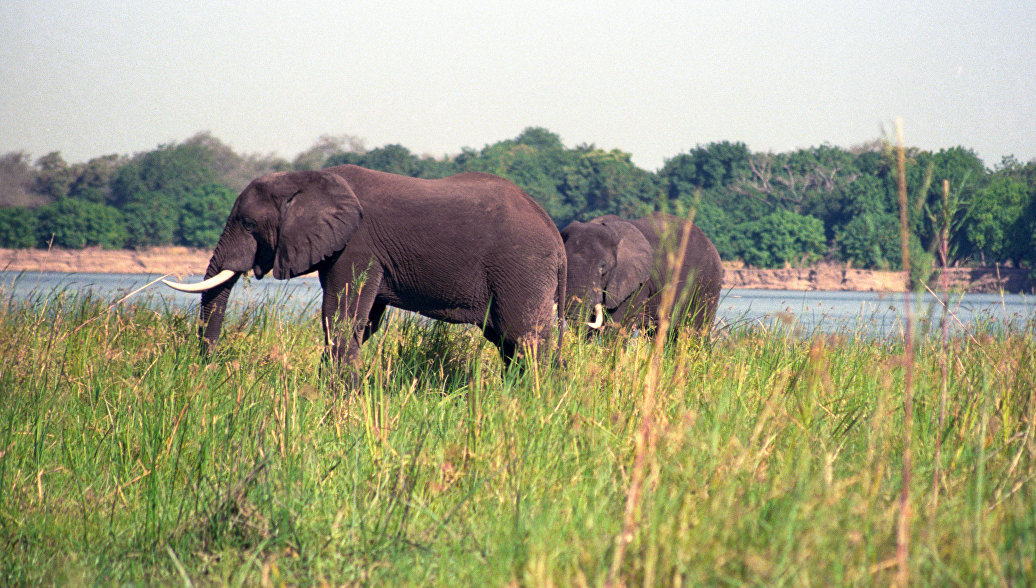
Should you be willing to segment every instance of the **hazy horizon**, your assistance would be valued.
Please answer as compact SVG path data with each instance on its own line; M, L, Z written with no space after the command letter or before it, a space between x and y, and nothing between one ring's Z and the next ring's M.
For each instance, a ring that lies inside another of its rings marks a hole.
M932 151L959 145L973 149L989 168L1009 154L1022 161L1036 160L1036 4L1019 2L988 4L955 0L935 7L920 3L862 2L845 11L821 2L646 4L460 2L441 7L401 2L353 3L329 7L302 1L285 10L265 1L214 7L161 1L137 5L108 2L13 2L0 5L0 152L27 151L35 158L57 150L71 163L113 153L130 155L207 131L241 154L275 154L289 159L313 145L321 135L351 135L374 147L397 142L416 153L440 157L517 136L525 127L538 126L559 134L568 147L585 143L628 151L639 166L651 170L696 145L723 140L744 142L753 151L786 151L825 143L847 148L879 138L894 116L903 119L907 144Z

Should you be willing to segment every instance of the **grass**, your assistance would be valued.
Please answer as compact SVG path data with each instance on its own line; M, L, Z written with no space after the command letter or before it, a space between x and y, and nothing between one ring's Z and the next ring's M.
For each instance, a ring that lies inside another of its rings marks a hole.
M367 382L359 393L336 397L327 391L317 318L254 306L227 320L219 354L207 361L197 354L194 313L170 307L158 310L58 292L25 302L0 301L0 584L158 584L599 585L607 581L623 523L653 342L648 337L565 338L566 369L501 374L497 353L473 328L428 324L397 315L362 350ZM652 434L635 524L615 579L628 585L774 584L887 584L894 581L904 434L902 342L852 334L802 336L737 326L705 342L683 334L666 348L657 367ZM1036 337L1031 324L1019 331L989 327L950 337L945 346L935 337L918 339L914 356L909 576L918 584L1031 584L1036 578Z

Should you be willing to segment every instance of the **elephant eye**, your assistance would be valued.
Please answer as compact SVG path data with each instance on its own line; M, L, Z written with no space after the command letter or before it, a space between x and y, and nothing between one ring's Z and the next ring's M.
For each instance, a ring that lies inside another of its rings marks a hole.
M242 217L241 222L244 229L249 232L255 232L258 228L257 224L252 218Z

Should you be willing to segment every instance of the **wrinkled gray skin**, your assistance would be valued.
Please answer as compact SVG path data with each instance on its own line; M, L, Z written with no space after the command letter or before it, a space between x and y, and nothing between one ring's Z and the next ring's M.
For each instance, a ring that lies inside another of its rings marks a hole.
M256 179L238 196L205 273L206 279L228 269L238 273L226 283L202 293L200 338L206 351L213 347L218 339L230 290L241 274L251 270L257 279L271 273L281 280L316 271L323 289L322 314L325 336L334 363L353 362L362 343L377 331L387 305L409 310L437 320L479 325L488 339L498 346L506 366L522 351L522 345L547 342L554 319L554 302L565 298L566 257L559 232L543 209L513 183L489 174L469 173L433 180L418 179L346 165L323 170L275 173Z
M623 325L650 328L657 326L662 287L673 273L669 266L668 253L677 253L686 223L683 219L663 213L654 213L631 222L614 215L601 216L586 222L574 221L561 231L568 258L567 288L568 296L567 314L570 320L579 319L581 311L584 319L593 320L593 305L602 304L612 318ZM697 226L690 225L687 248L676 281L678 295L674 315L675 323L689 324L702 333L710 329L716 313L724 272L718 252L711 242Z

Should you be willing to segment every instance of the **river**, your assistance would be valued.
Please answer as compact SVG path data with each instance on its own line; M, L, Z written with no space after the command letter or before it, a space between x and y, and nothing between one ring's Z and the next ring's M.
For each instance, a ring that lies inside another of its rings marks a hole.
M756 326L768 329L780 329L803 336L821 333L856 333L867 336L896 336L902 332L906 317L903 295L899 293L742 289L725 289L722 294L717 320L721 328ZM159 275L130 274L25 272L0 272L0 299L41 303L59 293L90 294L108 302L144 303L157 308L196 308L200 296L175 291L157 282ZM948 299L948 326L954 332L976 328L1036 330L1036 297L1022 294L949 294ZM231 294L230 313L254 305L272 302L289 311L305 314L318 312L321 291L316 277L304 277L287 281L242 279ZM919 333L938 333L944 306L937 296L927 293L911 295L911 310ZM185 280L190 282L201 278L194 276Z

